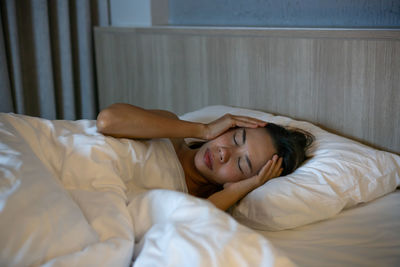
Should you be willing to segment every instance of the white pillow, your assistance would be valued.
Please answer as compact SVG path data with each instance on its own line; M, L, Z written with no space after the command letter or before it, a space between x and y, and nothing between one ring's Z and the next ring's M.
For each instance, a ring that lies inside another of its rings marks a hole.
M293 228L332 217L344 209L352 207L363 202L368 202L395 190L400 184L400 157L394 154L378 150L328 132L308 122L296 121L286 117L278 116L258 111L224 106L211 106L180 116L184 120L203 122L209 122L227 113L250 116L281 125L295 127L308 131L315 136L314 142L307 152L308 160L293 173L270 181L250 193L231 209L233 216L244 224L254 228L274 231Z

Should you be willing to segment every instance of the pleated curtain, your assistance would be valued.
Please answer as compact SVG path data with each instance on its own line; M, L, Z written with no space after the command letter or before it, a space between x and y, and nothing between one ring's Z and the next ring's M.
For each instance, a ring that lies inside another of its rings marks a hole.
M0 101L0 111L31 115L51 119L95 119L98 111L93 33L94 26L109 26L109 13L108 0L0 0Z

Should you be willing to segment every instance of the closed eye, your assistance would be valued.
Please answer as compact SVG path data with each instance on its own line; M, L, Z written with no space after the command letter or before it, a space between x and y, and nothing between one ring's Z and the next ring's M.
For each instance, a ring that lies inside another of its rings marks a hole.
M233 140L236 146L238 146L239 145L236 140L236 133L238 132L235 132L233 136Z
M245 159L247 164L251 174L252 171L252 165L250 161L248 156L246 154ZM243 127L242 132L242 144L244 145L246 142L246 131ZM245 174L241 166L241 161L242 157L239 157L237 163L239 169L241 173L245 175ZM236 139L237 133L236 131L233 136L233 140L236 146L240 146L239 145Z
M244 172L241 167L240 164L241 158L239 157L237 161L237 164L239 169L242 174L244 174ZM236 146L239 146L238 142L236 140L236 133L238 132L235 132L233 136L233 140Z
M241 167L240 164L240 162L241 158L238 158L237 165L238 163L238 167L241 173L244 174L244 172Z

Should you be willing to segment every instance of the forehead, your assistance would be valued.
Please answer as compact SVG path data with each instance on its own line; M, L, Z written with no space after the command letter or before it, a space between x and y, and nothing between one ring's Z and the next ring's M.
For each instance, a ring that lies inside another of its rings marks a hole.
M271 159L273 155L277 153L276 149L274 148L273 141L268 132L263 128L256 128L254 129L246 128L246 142L247 144L249 157L253 164L254 164L259 168L269 160Z

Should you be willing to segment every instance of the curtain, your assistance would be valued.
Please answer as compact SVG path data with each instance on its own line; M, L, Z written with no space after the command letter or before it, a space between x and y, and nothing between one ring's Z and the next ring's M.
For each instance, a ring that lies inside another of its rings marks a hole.
M108 0L0 0L0 112L12 112L51 119L95 119L98 111L93 33L93 26L109 26L109 11Z

